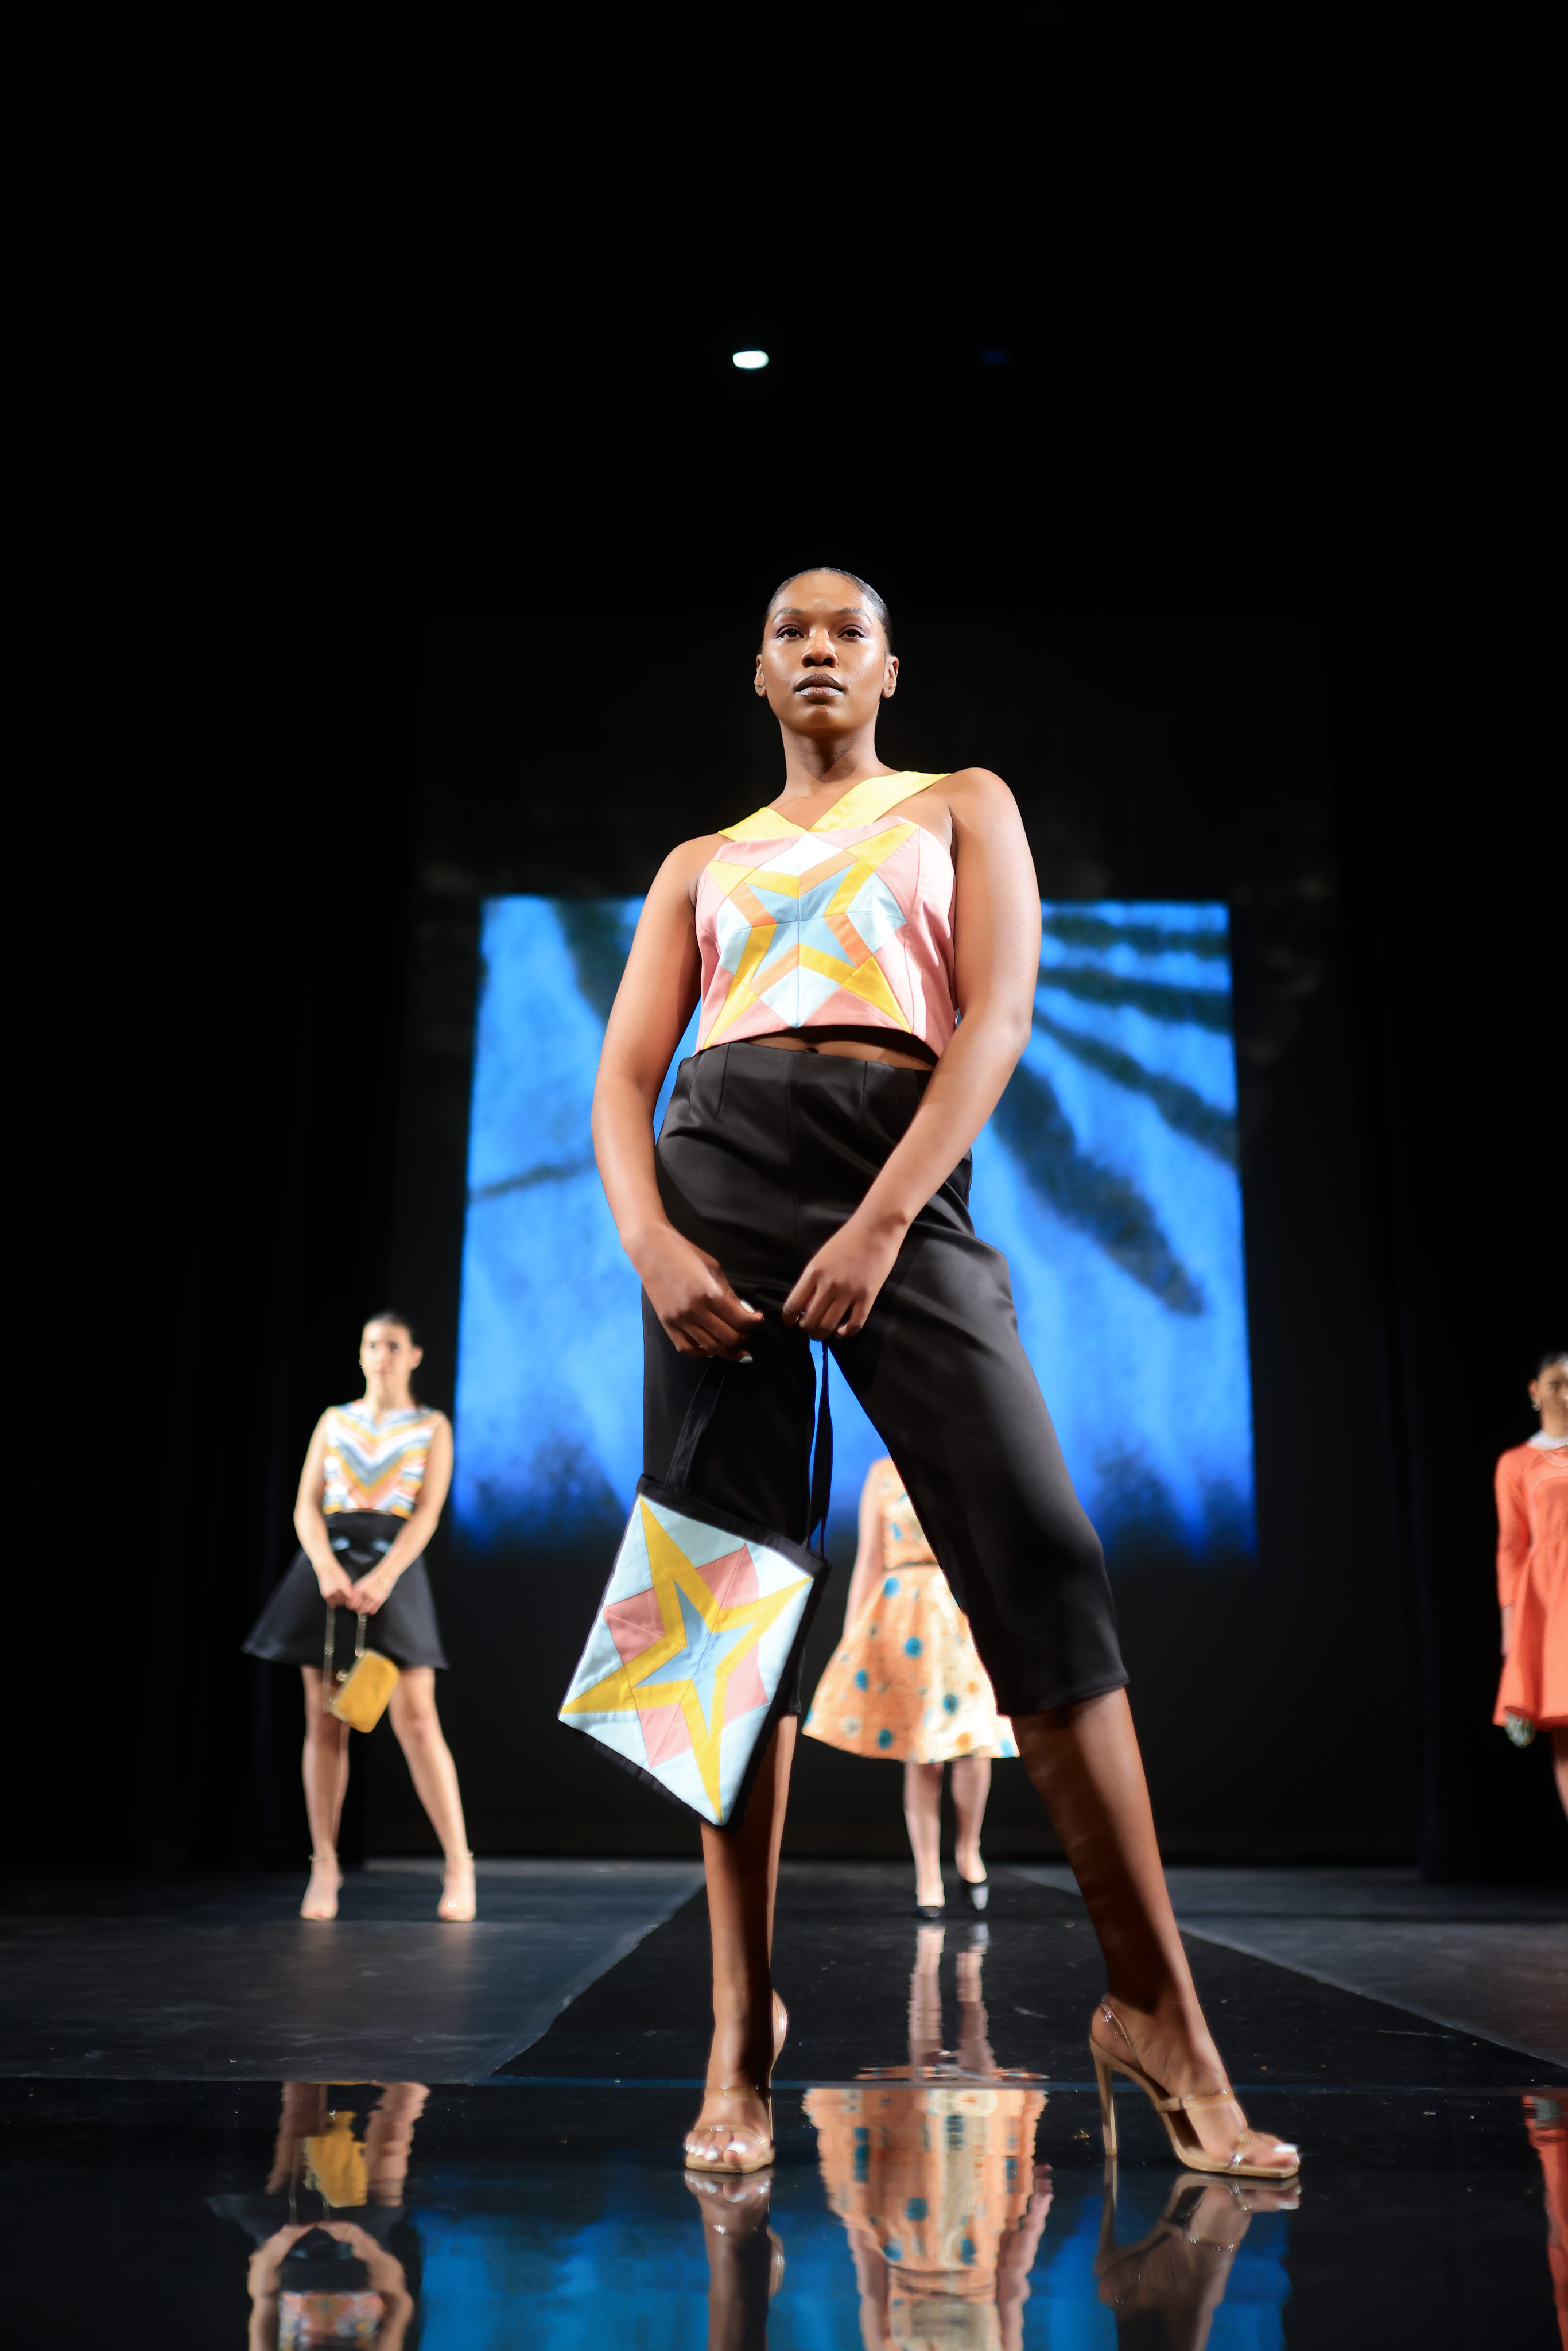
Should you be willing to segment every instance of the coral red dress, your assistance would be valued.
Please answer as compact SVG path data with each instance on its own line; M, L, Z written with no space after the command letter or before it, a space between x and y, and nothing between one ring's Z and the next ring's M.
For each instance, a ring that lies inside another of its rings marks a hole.
M1500 1605L1514 1609L1510 1650L1503 1666L1493 1719L1501 1727L1511 1715L1543 1729L1568 1726L1568 1440L1535 1439L1504 1452L1496 1465L1496 1489L1499 1526L1497 1572Z

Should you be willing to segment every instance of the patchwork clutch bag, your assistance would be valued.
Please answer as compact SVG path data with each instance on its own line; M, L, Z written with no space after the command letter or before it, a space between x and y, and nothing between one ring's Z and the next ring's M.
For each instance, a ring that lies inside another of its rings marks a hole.
M686 1491L693 1461L731 1366L711 1361L688 1409L665 1482L643 1478L590 1638L559 1712L561 1722L592 1739L625 1767L706 1823L727 1828L741 1819L752 1779L794 1688L804 1645L831 1564L810 1539L826 1522L831 1476L831 1428L824 1349L806 1544L739 1519Z

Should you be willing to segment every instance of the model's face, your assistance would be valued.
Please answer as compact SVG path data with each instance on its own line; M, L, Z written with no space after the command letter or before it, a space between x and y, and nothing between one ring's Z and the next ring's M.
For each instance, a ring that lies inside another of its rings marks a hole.
M883 634L852 581L834 572L806 572L787 584L768 613L757 662L756 688L788 730L809 735L835 736L848 733L874 721L879 703L894 695L898 671L897 659L889 653Z
M406 1327L394 1322L377 1322L367 1324L362 1335L360 1361L367 1383L395 1387L410 1375L423 1358L423 1350L413 1344Z
M1529 1385L1531 1403L1541 1411L1543 1432L1552 1435L1568 1435L1568 1358L1563 1358L1544 1369Z

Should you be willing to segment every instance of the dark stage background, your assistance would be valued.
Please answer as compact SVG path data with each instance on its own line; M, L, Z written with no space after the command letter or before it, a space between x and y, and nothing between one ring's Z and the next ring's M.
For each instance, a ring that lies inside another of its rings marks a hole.
M430 1328L429 1395L449 1402L476 904L486 891L638 892L670 839L728 816L771 776L744 670L762 598L797 563L849 561L890 597L908 664L885 748L910 764L993 763L1018 789L1048 894L1225 897L1233 907L1261 1558L1247 1582L1120 1593L1159 1815L1181 1855L1417 1855L1437 1876L1559 1868L1565 1845L1542 1748L1517 1756L1492 1728L1491 1461L1531 1426L1521 1388L1538 1348L1563 1340L1558 494L1546 420L1561 396L1541 59L1507 22L1397 42L1228 11L984 6L832 25L830 107L798 57L726 14L622 20L591 51L459 9L405 30L284 11L193 6L88 30L37 62L22 319L30 409L14 446L26 531L8 590L16 819L11 1035L22 1098L8 1323L17 1625L14 1840L34 1860L298 1861L297 1696L237 1646L285 1560L297 1464L321 1404L350 1390L356 1323L392 1286ZM438 1587L456 1665L445 1702L481 1841L632 1850L672 1822L549 1722L510 1662L499 1593L448 1552ZM875 1849L897 1833L895 1779L810 1754L792 1834ZM350 1841L413 1842L418 1828L382 1732L354 1784ZM1015 1772L998 1772L996 1848L1038 1836ZM755 342L774 364L742 378L727 354Z

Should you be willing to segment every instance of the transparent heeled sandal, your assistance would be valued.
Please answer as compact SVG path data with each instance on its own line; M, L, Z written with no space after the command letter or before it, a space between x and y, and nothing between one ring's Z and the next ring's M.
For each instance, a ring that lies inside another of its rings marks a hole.
M788 2013L777 1994L773 1996L774 2022L773 2050L764 2102L767 2113L767 2137L748 2150L747 2142L755 2139L754 2128L740 2124L732 2127L721 2122L694 2125L685 2149L685 2169L700 2176L742 2176L771 2168L775 2158L771 2077L788 2032ZM714 2155L691 2147L690 2139L698 2131L719 2141ZM709 2085L704 2097L726 2094L737 2085L727 2083Z

